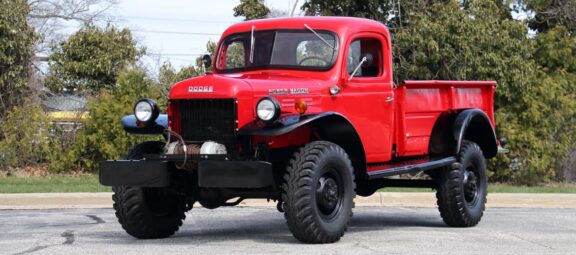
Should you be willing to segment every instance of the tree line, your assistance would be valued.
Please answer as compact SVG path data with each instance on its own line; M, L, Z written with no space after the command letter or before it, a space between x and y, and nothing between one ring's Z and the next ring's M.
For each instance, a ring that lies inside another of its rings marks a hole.
M491 181L510 182L533 185L553 181L576 180L576 167L573 163L576 159L576 49L576 0L422 0L408 1L386 0L308 0L297 7L306 15L341 16L362 17L377 20L387 25L393 36L394 70L397 82L407 79L470 80L496 80L498 84L495 95L497 134L508 138L510 153L499 156L490 163ZM84 27L65 40L51 40L47 73L39 74L30 67L39 42L47 43L37 24L30 24L32 1L17 0L11 1L2 0L0 12L0 73L0 170L16 169L32 164L48 165L53 171L68 171L72 169L95 171L98 160L120 157L129 147L145 138L125 134L120 127L120 116L131 113L133 101L145 96L165 102L168 90L176 81L203 74L198 61L177 71L166 62L155 77L144 69L139 60L147 51L132 38L130 30L118 28L111 23L100 27L93 22L96 16L84 12ZM70 137L49 132L49 125L38 99L46 96L45 91L52 94L71 93L88 97L87 111L89 116L80 130ZM282 15L259 0L242 0L234 9L234 15L243 17L247 20ZM213 54L215 45L211 41L206 49ZM35 10L35 18L41 17L38 13L48 13ZM515 16L528 16L521 19Z

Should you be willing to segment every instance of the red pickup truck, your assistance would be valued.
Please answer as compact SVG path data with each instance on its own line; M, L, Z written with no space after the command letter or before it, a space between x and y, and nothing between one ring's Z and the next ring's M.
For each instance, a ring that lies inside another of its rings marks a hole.
M122 118L122 125L127 132L138 134L163 134L166 142L152 141L136 145L123 160L109 160L101 163L100 183L113 187L114 209L121 225L129 234L138 238L163 238L174 234L182 224L186 213L197 202L208 209L238 205L243 199L259 198L277 201L277 209L284 213L290 230L298 240L308 243L328 243L338 241L343 235L352 216L355 195L368 196L383 187L430 187L437 190L437 202L442 219L450 226L463 227L474 226L480 221L485 207L487 191L487 173L485 160L497 154L499 146L495 133L493 98L496 81L405 81L397 84L393 82L391 34L380 22L365 19L337 17L299 17L248 21L233 25L225 31L218 45L214 62L208 55L203 58L207 70L206 75L178 82L170 91L167 114L160 114L158 105L152 99L142 99L136 103L133 114ZM417 173L428 178L389 178L393 176Z

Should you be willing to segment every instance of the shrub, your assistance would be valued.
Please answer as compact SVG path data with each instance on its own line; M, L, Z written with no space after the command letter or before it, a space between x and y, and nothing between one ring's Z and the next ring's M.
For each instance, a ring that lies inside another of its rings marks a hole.
M0 141L0 170L7 171L16 168L42 163L47 157L49 149L49 123L41 106L28 103L21 107L14 107L12 111L8 113L6 120L0 127L0 133L5 139Z
M147 97L157 100L160 105L164 105L165 101L161 97L160 87L151 81L143 70L131 69L120 72L116 89L112 91L104 91L97 97L90 98L88 102L88 118L83 128L77 135L75 143L69 148L57 153L51 160L51 169L60 172L77 168L81 168L87 171L97 171L98 162L107 159L119 159L134 145L147 140L160 140L162 136L136 135L126 133L121 126L121 118L132 113L134 104L139 99Z

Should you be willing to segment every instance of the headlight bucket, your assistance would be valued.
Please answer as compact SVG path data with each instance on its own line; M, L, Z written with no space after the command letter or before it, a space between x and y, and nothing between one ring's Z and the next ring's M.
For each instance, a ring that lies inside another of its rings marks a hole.
M138 121L145 124L145 125L149 125L153 123L157 118L159 115L160 110L159 107L155 101L151 99L147 98L139 100L135 105L134 108L134 115Z
M265 97L261 99L257 102L256 109L256 114L259 119L264 121L267 122L272 122L276 120L280 115L281 111L280 103L275 99L271 97Z

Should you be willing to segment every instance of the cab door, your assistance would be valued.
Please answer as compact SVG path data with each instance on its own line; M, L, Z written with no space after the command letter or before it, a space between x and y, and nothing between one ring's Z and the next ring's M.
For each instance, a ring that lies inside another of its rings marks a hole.
M377 33L360 33L351 37L345 45L344 52L346 58L342 68L342 91L339 100L339 109L352 123L356 129L363 143L368 163L391 161L393 152L394 110L394 89L392 79L392 64L389 38Z

